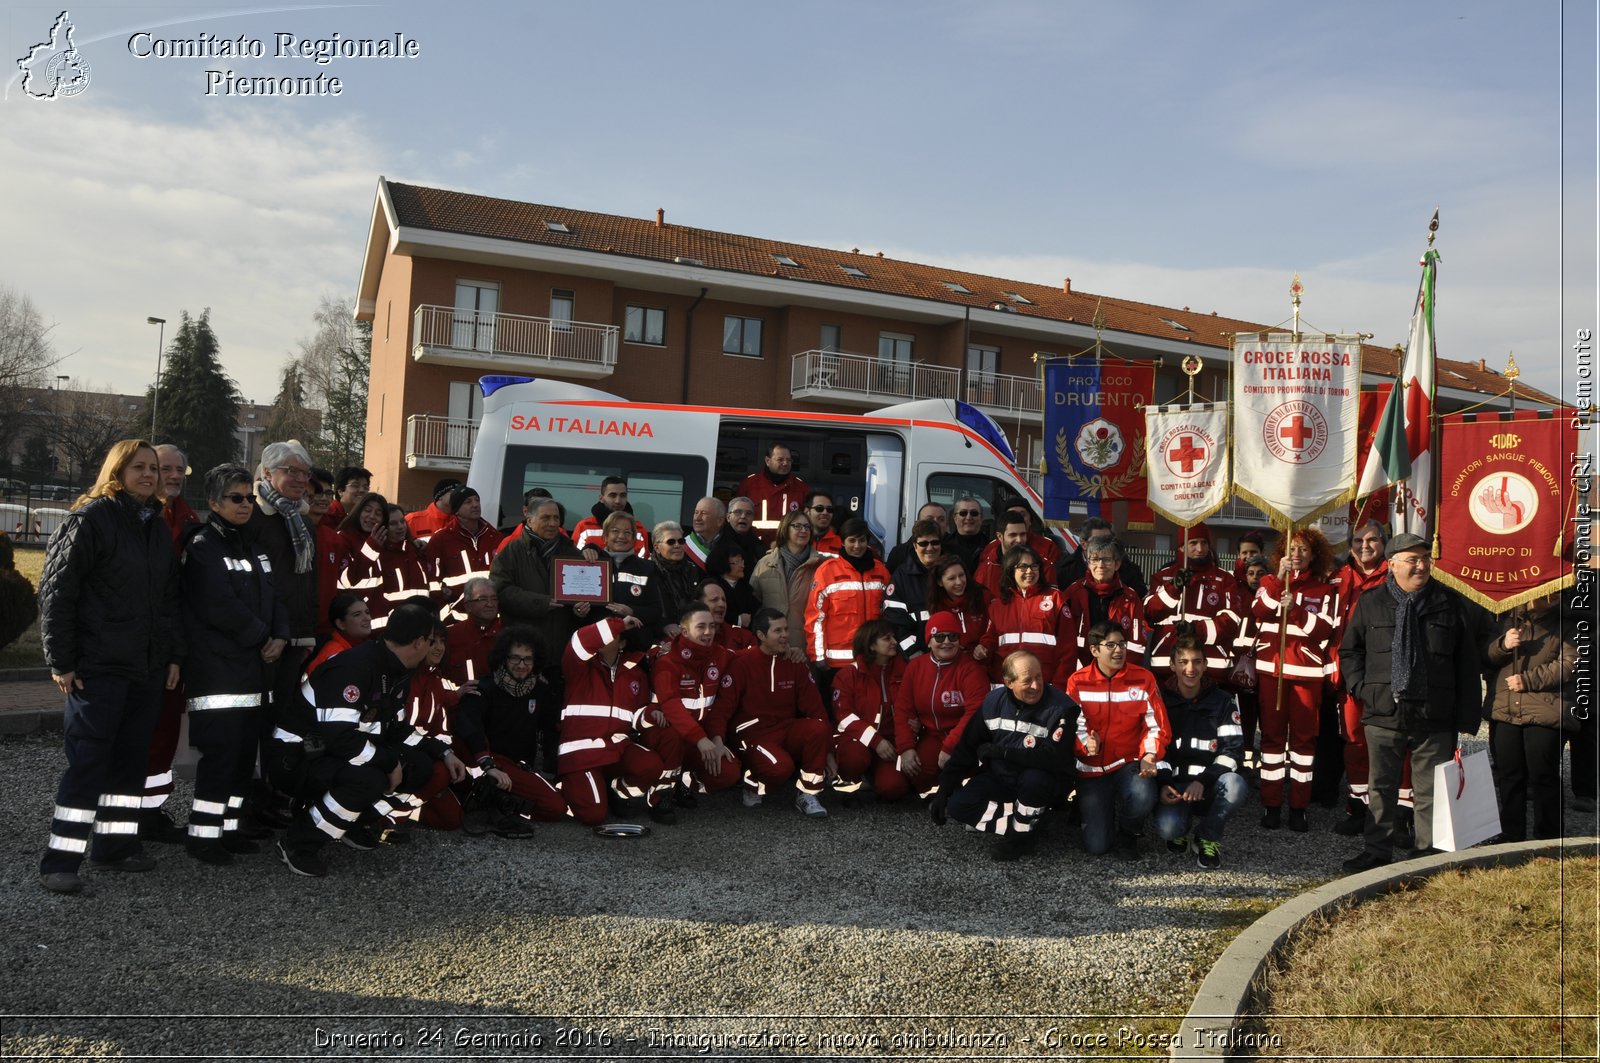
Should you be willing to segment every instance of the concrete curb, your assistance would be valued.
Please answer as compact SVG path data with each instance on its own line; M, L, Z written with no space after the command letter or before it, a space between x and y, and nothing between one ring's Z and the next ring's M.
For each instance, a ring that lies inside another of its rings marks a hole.
M1261 917L1230 944L1206 977L1180 1027L1169 1055L1172 1060L1226 1060L1254 1058L1253 1045L1243 1022L1252 1004L1254 982L1269 960L1281 951L1307 919L1392 891L1405 884L1456 868L1514 866L1542 856L1574 856L1600 853L1600 838L1566 838L1502 844L1414 859L1343 877L1295 898Z
M0 736L21 736L43 731L62 731L64 726L64 709L55 709L15 711L0 713Z
M34 668L22 668L0 669L0 683L15 682L28 682L45 681L51 679L51 673L48 667L38 667Z

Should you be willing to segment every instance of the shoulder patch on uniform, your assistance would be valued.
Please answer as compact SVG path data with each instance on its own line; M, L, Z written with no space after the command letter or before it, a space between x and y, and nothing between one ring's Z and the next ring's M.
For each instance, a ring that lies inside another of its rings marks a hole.
M359 688L352 683L344 688L342 695L347 702L353 704L359 700L360 694Z
M1030 734L1024 737L1023 743L1026 748L1033 748L1036 744L1036 738Z

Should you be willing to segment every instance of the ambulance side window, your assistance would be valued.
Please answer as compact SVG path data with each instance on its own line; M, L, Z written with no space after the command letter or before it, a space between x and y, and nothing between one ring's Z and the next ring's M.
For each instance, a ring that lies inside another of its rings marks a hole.
M589 514L598 500L600 481L609 476L620 476L628 481L629 502L635 518L649 528L664 520L684 521L702 494L708 471L703 457L655 454L585 453L529 447L509 447L504 478L503 525L515 524L520 518L523 493L534 487L542 487L564 506L568 530Z
M944 472L930 475L926 483L927 501L938 503L951 510L957 500L968 498L977 501L982 511L986 528L992 528L994 515L1003 503L1016 500L1018 496L1016 489L1000 480L979 474L961 474ZM1024 500L1025 507L1032 511L1033 507ZM1036 523L1040 514L1035 512Z

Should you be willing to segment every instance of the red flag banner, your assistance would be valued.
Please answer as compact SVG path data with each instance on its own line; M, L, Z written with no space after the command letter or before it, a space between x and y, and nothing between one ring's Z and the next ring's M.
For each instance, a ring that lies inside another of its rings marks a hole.
M1553 412L1528 411L1493 415L1464 414L1443 418L1440 430L1440 490L1435 577L1498 614L1571 585L1570 533L1578 499L1569 475L1577 448L1577 431L1569 409Z
M1378 421L1393 385L1386 382L1377 386L1375 390L1360 392L1357 439L1357 453L1363 455L1370 451ZM1384 487L1370 495L1351 503L1349 510L1349 529L1356 529L1373 519L1387 528L1390 524L1390 517L1392 497L1390 488Z

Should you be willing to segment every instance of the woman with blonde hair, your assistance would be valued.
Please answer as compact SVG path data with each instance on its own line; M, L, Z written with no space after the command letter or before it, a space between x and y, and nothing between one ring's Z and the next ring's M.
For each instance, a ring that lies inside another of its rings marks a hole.
M86 889L78 871L86 855L96 870L142 872L156 865L140 848L138 824L148 754L163 689L176 687L182 650L178 600L178 567L169 529L161 518L160 463L154 448L145 440L129 439L113 444L96 480L49 540L40 590L42 647L54 681L66 697L64 736L67 767L59 784L50 837L40 867L42 885L53 893L76 894Z
M759 559L752 573L750 582L762 607L777 609L786 613L789 620L791 634L804 631L806 600L810 591L812 576L824 558L812 544L813 526L804 509L788 512L780 520L772 548Z
M1255 650L1262 743L1259 775L1264 829L1279 828L1287 774L1290 831L1308 831L1307 808L1310 802L1313 764L1319 730L1319 714L1325 681L1336 659L1337 648L1332 643L1340 619L1333 553L1325 537L1315 528L1303 528L1280 540L1273 558L1274 573L1262 576L1251 611L1258 624Z

